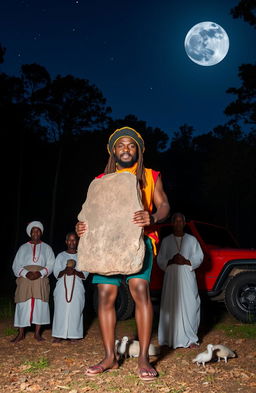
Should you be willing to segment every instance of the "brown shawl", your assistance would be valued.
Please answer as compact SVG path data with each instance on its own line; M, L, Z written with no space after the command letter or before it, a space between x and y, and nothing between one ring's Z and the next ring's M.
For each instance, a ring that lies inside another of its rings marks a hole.
M50 286L48 277L44 276L46 277L39 278L35 280L32 280L22 277L17 278L16 281L17 287L15 293L15 303L24 302L31 298L40 299L45 302L49 301ZM39 271L43 269L43 267L38 265L30 265L23 267L29 271Z

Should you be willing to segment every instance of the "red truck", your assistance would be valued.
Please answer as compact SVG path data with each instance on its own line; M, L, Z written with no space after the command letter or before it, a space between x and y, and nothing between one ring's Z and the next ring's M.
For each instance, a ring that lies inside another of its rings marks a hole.
M204 261L196 271L199 292L208 296L213 300L220 301L224 301L227 309L236 319L245 323L252 323L256 322L256 249L244 249L240 248L238 243L231 233L223 227L192 220L186 223L185 231L197 238L204 253ZM120 287L116 304L117 318L122 321L129 318L133 315L134 305L128 287L124 281ZM160 300L164 272L160 270L155 260L154 261L151 278L150 288L152 299L159 302ZM160 240L158 247L159 247L163 238L172 232L172 227L171 223L167 222L166 223L154 225L153 229L158 231ZM94 309L97 310L97 294L95 291L94 302Z

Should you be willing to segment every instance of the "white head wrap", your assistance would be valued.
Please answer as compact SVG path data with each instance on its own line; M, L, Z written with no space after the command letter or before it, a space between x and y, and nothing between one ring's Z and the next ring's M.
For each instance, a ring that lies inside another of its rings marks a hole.
M41 231L43 235L44 228L42 223L38 221L33 221L31 222L27 225L26 231L29 237L31 237L31 231L33 227L39 228Z

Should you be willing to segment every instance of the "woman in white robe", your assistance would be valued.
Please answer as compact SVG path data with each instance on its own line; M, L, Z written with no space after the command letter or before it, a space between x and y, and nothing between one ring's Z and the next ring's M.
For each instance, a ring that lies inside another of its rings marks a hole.
M47 244L41 241L41 237L44 229L42 223L38 221L34 221L29 223L26 229L27 234L31 237L31 241L21 245L16 254L12 267L14 274L18 279L23 277L20 289L22 293L24 291L22 287L27 285L26 280L35 280L33 276L37 275L36 280L41 280L42 278L47 277L51 274L54 266L55 258L52 248ZM24 328L32 324L36 324L35 337L38 341L42 340L40 333L40 329L41 325L50 324L50 316L49 303L39 298L31 297L24 301L18 301L16 304L14 320L14 326L19 328L19 334L11 342L17 342L25 338ZM39 271L30 271L34 269Z
M198 338L197 333L200 321L200 300L195 273L195 269L199 267L203 260L203 253L199 243L195 237L183 232L185 224L185 219L182 214L177 213L173 215L172 221L174 226L174 233L168 236L163 239L161 245L157 258L157 262L160 268L165 272L161 300L158 334L158 340L160 345L166 345L173 348L182 347L193 347L198 344Z
M75 233L69 233L66 238L66 242L68 247L67 251L63 251L57 255L53 273L58 281L57 281L53 296L54 294L54 313L52 329L52 335L55 339L54 342L58 342L62 339L71 339L73 340L83 338L83 313L85 302L85 291L83 281L88 277L89 273L78 270L74 267L77 261L77 255L76 251L77 243L77 237ZM74 262L73 267L67 267L68 263L72 259Z

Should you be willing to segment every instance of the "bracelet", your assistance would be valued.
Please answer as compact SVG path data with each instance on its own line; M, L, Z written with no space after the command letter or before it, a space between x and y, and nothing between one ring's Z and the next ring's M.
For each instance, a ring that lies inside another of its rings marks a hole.
M155 223L155 219L153 215L150 215L150 225L154 225Z

